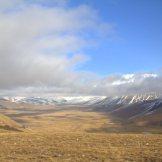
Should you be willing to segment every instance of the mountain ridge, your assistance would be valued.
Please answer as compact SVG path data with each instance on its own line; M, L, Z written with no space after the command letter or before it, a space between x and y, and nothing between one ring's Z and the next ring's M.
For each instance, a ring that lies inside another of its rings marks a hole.
M160 94L152 93L150 94L144 94L128 95L111 97L101 96L75 96L77 97L72 96L64 97L65 96L59 97L24 97L20 96L12 97L1 97L0 99L2 99L17 103L22 103L39 104L53 104L51 105L60 104L77 104L92 105L96 104L109 105L115 103L118 105L119 104L132 104L136 103L141 102L152 100L159 99L161 100L162 98Z

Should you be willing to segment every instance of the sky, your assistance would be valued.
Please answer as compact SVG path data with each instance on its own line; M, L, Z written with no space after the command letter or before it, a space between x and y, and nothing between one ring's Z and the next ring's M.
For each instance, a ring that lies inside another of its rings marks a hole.
M73 7L81 3L86 4L96 9L99 13L102 20L114 24L115 33L113 33L112 38L103 39L101 45L92 51L88 51L88 54L94 59L85 66L86 70L91 70L101 74L105 75L113 73L121 73L148 72L148 71L152 72L161 69L162 51L162 1L160 0L112 0L105 0L101 1L97 0L78 0L72 2Z
M38 96L43 95L47 96L64 95L104 95L108 96L147 93L155 92L162 93L162 67L161 63L162 57L162 0L101 0L27 0L0 0L0 88L0 95L21 96Z

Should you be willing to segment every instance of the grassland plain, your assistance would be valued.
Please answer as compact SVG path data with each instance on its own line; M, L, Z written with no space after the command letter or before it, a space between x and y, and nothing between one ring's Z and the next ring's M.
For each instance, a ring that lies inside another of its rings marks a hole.
M120 125L115 123L106 115L101 113L83 110L81 109L68 108L55 111L46 111L46 113L25 113L23 111L22 115L19 113L11 112L16 115L11 117L20 124L24 125L25 129L20 127L21 131L7 130L0 129L0 161L5 162L44 162L48 161L55 162L62 162L66 161L73 162L131 162L162 162L162 134L136 133L107 133L103 131L99 132L97 131L92 133L92 132L88 130L95 129L99 129L106 125L109 127L113 127L117 129ZM5 114L7 114L7 110L5 110Z

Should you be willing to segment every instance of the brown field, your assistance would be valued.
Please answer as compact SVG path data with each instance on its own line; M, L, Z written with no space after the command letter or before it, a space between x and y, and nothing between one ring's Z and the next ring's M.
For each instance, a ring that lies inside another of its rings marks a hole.
M74 162L133 162L158 162L162 161L162 134L152 134L147 132L139 133L123 132L125 133L107 133L107 131L97 131L104 127L116 129L118 130L121 126L120 123L114 123L108 115L97 112L89 111L85 108L65 107L67 108L48 106L33 106L34 108L30 105L12 105L12 107L8 106L8 109L1 109L0 113L5 114L18 123L22 125L22 127L16 128L19 130L9 129L8 128L15 128L15 122L8 127L5 129L1 126L0 131L0 161L5 162L44 162L48 161L59 162L65 161ZM19 111L23 109L25 111Z

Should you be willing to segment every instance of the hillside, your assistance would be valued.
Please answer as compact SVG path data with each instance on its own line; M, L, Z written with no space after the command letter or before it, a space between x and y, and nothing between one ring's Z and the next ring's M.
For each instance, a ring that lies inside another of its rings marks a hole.
M8 117L2 114L0 114L0 132L5 131L20 131L22 129L21 125Z

